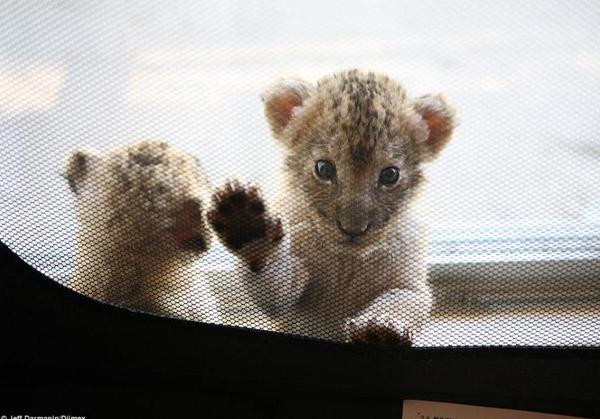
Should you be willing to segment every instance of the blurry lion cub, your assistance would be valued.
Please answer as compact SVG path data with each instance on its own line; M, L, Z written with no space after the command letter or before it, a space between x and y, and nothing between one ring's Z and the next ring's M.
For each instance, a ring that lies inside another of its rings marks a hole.
M203 202L210 194L210 187L197 160L164 142L143 141L135 144L117 148L104 154L76 150L68 157L63 173L75 196L77 221L79 226L76 242L76 271L70 285L75 290L102 301L169 316L209 322L220 322L216 301L205 281L194 268L195 261L207 250L210 243L210 231L205 224L203 213Z

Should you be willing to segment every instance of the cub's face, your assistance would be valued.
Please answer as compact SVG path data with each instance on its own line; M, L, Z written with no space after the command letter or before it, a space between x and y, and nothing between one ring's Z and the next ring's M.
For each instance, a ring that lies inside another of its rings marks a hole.
M63 174L75 195L80 228L94 230L99 240L116 240L121 244L150 251L162 252L181 249L197 252L206 250L210 237L203 218L202 205L209 192L209 186L196 160L190 156L165 143L154 141L144 141L113 150L103 155L85 151L76 151L69 157Z
M421 163L435 157L449 139L453 128L453 113L440 96L426 96L413 101L407 99L402 88L387 77L353 70L322 79L315 87L298 80L284 80L271 87L264 95L266 115L274 134L287 148L286 169L289 186L295 190L309 212L307 216L329 237L344 246L360 248L376 242L391 228L415 195L422 179Z
M288 154L286 161L288 176L288 181L298 192L311 212L310 217L337 242L354 246L368 244L380 237L410 201L421 181L421 172L410 144L400 136L395 136L384 142L377 144L371 150L355 154L342 127L337 126L338 135L313 138Z

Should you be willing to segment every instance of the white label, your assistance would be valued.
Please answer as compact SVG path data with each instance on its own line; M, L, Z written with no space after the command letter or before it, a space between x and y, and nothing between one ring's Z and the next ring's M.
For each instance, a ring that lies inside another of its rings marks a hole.
M553 414L507 409L494 408L448 403L426 401L414 400L405 400L403 404L403 412L402 419L508 419L582 419L571 416L565 416Z

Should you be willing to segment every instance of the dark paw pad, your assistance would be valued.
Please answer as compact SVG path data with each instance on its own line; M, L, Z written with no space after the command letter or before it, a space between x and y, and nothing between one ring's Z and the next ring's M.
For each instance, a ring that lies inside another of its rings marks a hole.
M226 245L235 250L239 250L247 243L266 237L271 229L280 230L278 238L276 230L272 235L276 241L283 235L280 220L273 221L268 216L265 204L257 186L245 186L236 181L231 181L213 194L213 209L208 212L207 217L213 228L224 241Z
M207 244L205 239L203 235L196 235L198 236L191 237L187 239L180 242L183 249L192 251L197 252L202 252L207 250Z

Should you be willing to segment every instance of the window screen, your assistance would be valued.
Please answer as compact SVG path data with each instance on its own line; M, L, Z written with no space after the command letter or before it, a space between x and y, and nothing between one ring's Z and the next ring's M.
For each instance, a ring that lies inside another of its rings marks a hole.
M0 234L3 241L34 267L64 285L105 303L176 318L278 331L331 340L424 346L517 345L600 345L600 107L600 5L590 1L560 2L325 2L278 3L225 1L160 3L47 1L5 3L0 18L0 192ZM427 138L437 127L428 112L447 102L455 111L456 127L447 145L432 162L421 162ZM371 144L384 155L353 164L351 143ZM413 199L409 180L418 166L420 193ZM270 102L276 107L271 120L264 113ZM446 102L436 102L436 93L443 93ZM400 124L406 131L385 131ZM397 85L407 93L402 103Z

